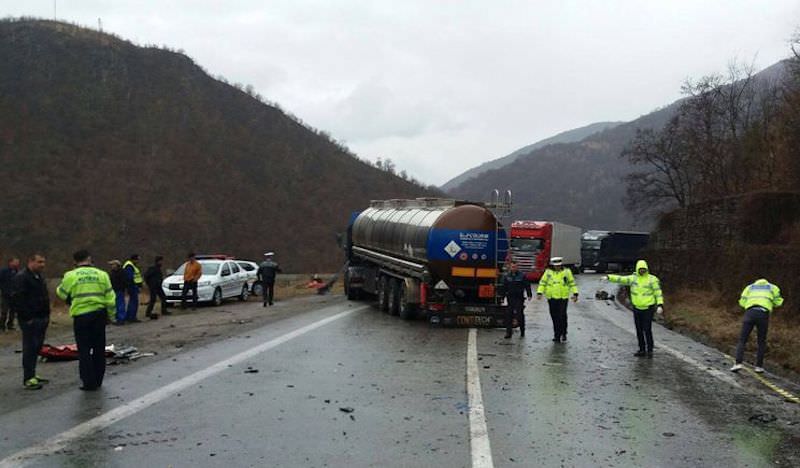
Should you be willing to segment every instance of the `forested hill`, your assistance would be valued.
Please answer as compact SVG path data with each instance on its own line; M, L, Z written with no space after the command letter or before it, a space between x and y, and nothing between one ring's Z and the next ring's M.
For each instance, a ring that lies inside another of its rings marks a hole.
M184 54L153 47L140 47L117 37L54 21L7 20L0 23L0 177L4 183L0 213L0 252L3 256L41 250L50 257L53 275L68 264L71 252L80 247L91 248L98 262L136 252L146 257L163 253L173 266L190 249L202 252L221 252L258 259L265 250L275 250L286 271L331 271L340 265L342 257L335 244L335 234L343 229L352 211L363 209L371 199L425 196L432 192L363 162L338 143L249 94L212 77Z
M493 169L498 169L513 162L519 158L523 157L537 149L550 145L560 143L568 143L580 141L589 136L607 129L613 128L623 122L599 122L566 131L557 134L521 148L505 156L481 164L468 170L445 183L440 188L445 191L455 190L460 185L465 183L471 179Z
M631 171L630 163L619 157L626 145L635 136L637 128L661 128L669 119L677 108L674 104L634 120L593 134L578 142L554 144L539 148L519 157L513 162L498 169L488 171L450 191L452 196L468 198L489 192L495 188L512 189L514 204L513 215L515 219L556 220L589 229L608 229L613 230L646 229L651 226L652 220L633 218L625 209L623 204L626 188L623 177Z
M622 157L623 152L631 147L638 130L651 130L658 132L678 113L686 99L682 99L635 120L592 134L577 142L550 145L538 148L518 157L511 163L500 168L488 171L448 191L453 196L459 198L475 198L496 188L512 190L514 202L513 216L517 219L540 219L561 221L588 229L628 230L648 230L654 226L660 208L671 209L670 204L660 205L638 217L631 214L627 208L631 203L629 181L624 177L633 173L632 178L639 178L637 187L647 186L649 178L639 177L641 168L634 167L629 157ZM751 76L753 84L758 83L754 96L767 90L782 80L786 73L788 63L781 61ZM724 76L711 76L711 83L725 83ZM731 82L744 79L746 74L730 77Z

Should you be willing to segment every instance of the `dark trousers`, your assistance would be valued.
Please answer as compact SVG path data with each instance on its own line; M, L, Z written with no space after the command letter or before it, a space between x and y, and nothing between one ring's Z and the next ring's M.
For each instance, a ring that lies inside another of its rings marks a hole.
M193 303L192 307L195 308L197 307L198 299L198 295L197 290L198 284L195 280L194 282L184 282L182 293L181 306L183 308L185 308L187 297L187 293L192 290L192 299Z
M567 331L567 315L568 299L548 299L549 310L553 324L554 334L554 338L557 340L566 339Z
M639 350L642 351L652 352L654 347L654 343L652 331L652 322L656 306L655 305L645 309L640 309L634 308L633 314L638 342Z
M126 317L125 291L126 290L120 290L115 292L115 296L116 300L115 302L116 306L116 322L120 323L124 322Z
M769 316L769 312L759 308L750 308L745 313L744 319L736 352L736 363L741 363L743 360L746 343L753 328L757 328L757 349L756 366L763 367L764 356L766 349L766 339L768 330Z
M15 315L14 311L11 310L10 305L10 298L4 294L0 299L0 329L13 329L14 325Z
M23 382L24 382L36 376L36 365L39 352L43 346L46 332L49 322L49 318L33 318L19 323L22 333L22 354L23 376Z
M133 321L137 319L138 308L139 302L139 293L140 287L137 285L133 285L128 287L127 291L128 293L128 300L125 320L129 321Z
M107 315L104 309L74 317L73 328L79 355L79 373L85 389L94 389L102 386L105 369L106 323Z
M262 285L263 291L263 303L271 305L273 304L274 286L274 279L271 281L263 281Z
M150 316L154 308L156 301L159 300L160 302L160 308L162 315L165 311L167 298L161 286L162 285L148 285L148 288L150 296L148 306L145 315Z
M511 336L513 327L513 319L516 318L520 329L521 335L525 333L524 298L511 298L507 298L508 304L506 319L506 334Z

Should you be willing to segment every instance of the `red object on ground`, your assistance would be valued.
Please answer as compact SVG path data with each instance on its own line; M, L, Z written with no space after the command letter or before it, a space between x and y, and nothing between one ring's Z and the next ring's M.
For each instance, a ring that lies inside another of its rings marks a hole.
M40 350L38 355L49 361L63 361L78 360L78 354L77 345L73 344L60 346L53 346L45 343Z
M40 350L38 355L49 361L65 361L78 360L79 356L77 346L76 344L63 345L59 346L53 346L45 343ZM104 352L107 358L113 356L113 352L109 351Z

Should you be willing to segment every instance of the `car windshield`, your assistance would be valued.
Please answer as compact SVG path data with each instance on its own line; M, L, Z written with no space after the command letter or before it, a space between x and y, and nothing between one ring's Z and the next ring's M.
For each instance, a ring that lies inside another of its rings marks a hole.
M201 266L203 275L216 275L222 262L218 261L199 261ZM183 275L185 268L185 262L175 271L173 275Z
M543 245L543 240L536 238L532 239L516 238L511 238L511 250L516 251L525 251L527 252L541 250Z

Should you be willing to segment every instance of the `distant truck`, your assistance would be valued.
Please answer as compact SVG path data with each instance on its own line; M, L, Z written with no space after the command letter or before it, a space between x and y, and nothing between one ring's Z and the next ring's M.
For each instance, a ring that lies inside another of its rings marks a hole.
M649 233L639 232L605 231L589 230L582 235L581 255L582 259L582 269L589 269L602 273L608 271L632 271L642 252L647 246L649 239Z
M512 222L509 237L509 246L508 257L518 264L520 270L525 273L527 278L532 281L538 281L542 276L552 257L562 257L565 267L569 267L576 271L581 268L581 228L557 222L520 220Z
M344 276L345 293L350 300L377 298L379 310L408 319L418 314L434 325L457 326L504 327L506 310L498 283L499 270L498 253L506 250L507 240L493 212L481 204L454 200L433 199L373 201L367 209L352 218L343 244L348 260Z

